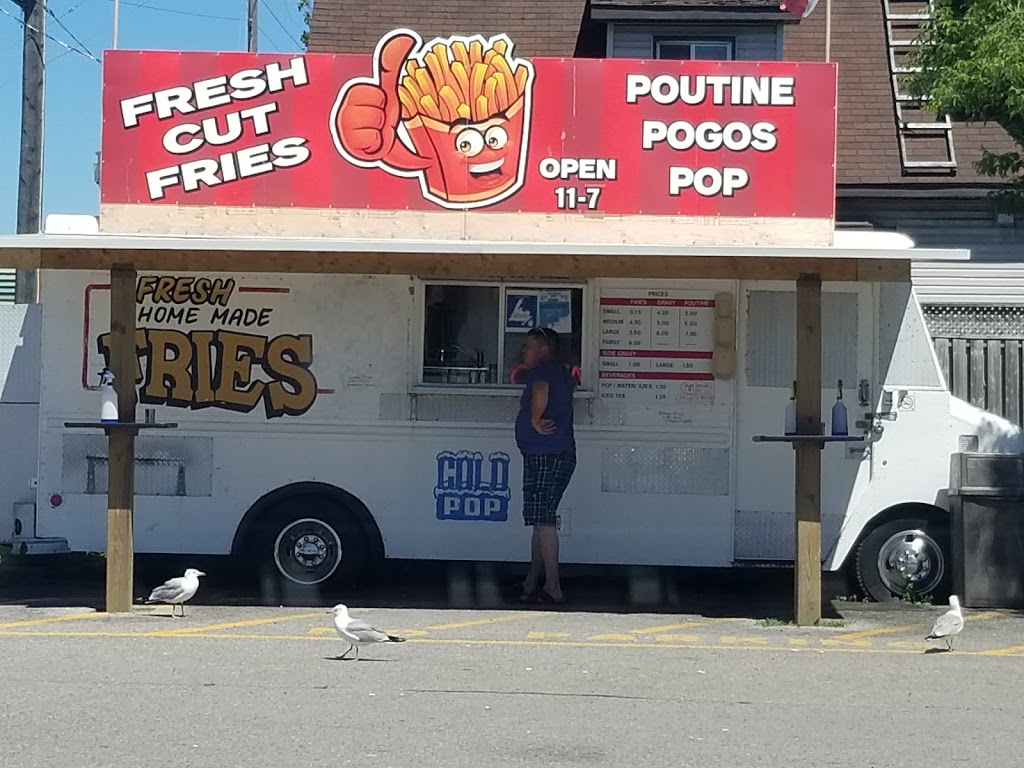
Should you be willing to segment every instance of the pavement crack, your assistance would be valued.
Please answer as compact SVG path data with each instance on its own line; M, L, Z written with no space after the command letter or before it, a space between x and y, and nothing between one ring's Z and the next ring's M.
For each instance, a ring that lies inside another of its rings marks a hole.
M457 694L525 696L584 698L601 698L625 700L654 701L671 701L660 697L632 696L623 694L584 693L517 690L518 691L506 690L458 689L404 689L410 693L434 693Z

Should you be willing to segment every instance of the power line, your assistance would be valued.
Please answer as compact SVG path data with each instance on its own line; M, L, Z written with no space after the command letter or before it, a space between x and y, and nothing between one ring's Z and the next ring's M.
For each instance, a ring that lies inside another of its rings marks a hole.
M261 0L263 5L281 29L295 44L301 48L301 44L283 23L266 0Z
M61 18L65 18L90 0L81 0L78 3L66 11L62 15L61 13Z
M258 30L260 35L264 38L276 49L280 50L283 46L280 46L277 38L270 34L269 30L264 27L262 27Z
M221 20L237 22L241 20L239 17L232 17L194 12L155 6L137 2L131 2L128 0L121 0L121 5L129 6L137 8L166 13L194 17Z
M50 40L65 48L70 52L74 52L95 62L100 63L98 59L90 53L88 53L44 32L45 37ZM21 25L25 27L38 34L39 30L29 25L23 20L18 18L10 13L5 8L0 7L1 12Z
M72 39L75 42L91 57L96 58L84 43L75 36L74 34L54 12L47 6L46 11L62 29L64 29Z
M66 50L44 61L46 66L50 65L60 59L74 52L73 50ZM21 82L22 78L20 74L12 78L4 81L0 85L0 90L4 89L10 86Z
M78 52L71 48L66 48L66 50L46 60L44 65L49 65L73 53ZM66 18L91 0L81 0L76 4L61 14L60 19L56 19L59 23L61 19ZM0 83L1 90L21 81L21 74L10 79ZM84 44L79 41L83 48L87 51L89 50Z

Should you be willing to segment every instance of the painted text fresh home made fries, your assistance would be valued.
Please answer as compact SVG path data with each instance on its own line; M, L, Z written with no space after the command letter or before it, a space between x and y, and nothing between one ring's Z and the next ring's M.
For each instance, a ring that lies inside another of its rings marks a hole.
M506 41L498 40L485 52L481 41L472 41L468 46L463 42L455 42L449 47L442 43L435 44L424 57L425 66L412 58L406 64L406 75L402 78L399 89L403 118L410 119L419 114L448 124L462 119L480 122L503 113L520 98L526 87L529 73L526 67L520 63L514 71L505 55L508 47Z

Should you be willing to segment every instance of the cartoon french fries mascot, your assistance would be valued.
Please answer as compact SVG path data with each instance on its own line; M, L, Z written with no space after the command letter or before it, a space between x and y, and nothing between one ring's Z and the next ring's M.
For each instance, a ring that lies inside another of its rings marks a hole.
M419 178L423 197L445 208L458 210L488 206L514 195L524 183L534 76L531 62L513 57L513 43L505 34L486 39L480 36L437 39L425 46L415 32L400 29L382 38L374 53L374 77L350 80L340 89L330 121L337 150L352 164L366 168L379 168L395 176Z

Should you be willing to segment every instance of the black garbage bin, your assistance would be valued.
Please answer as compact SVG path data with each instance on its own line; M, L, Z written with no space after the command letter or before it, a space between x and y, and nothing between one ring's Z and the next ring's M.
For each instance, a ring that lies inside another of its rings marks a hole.
M1024 454L956 453L951 458L949 497L951 517L952 578L954 594L958 595L963 606L982 608L1024 608Z

